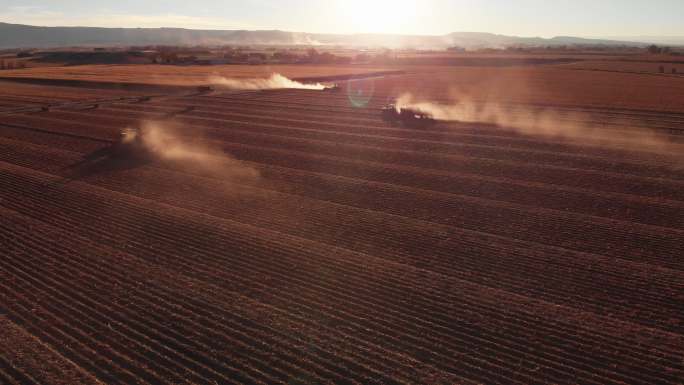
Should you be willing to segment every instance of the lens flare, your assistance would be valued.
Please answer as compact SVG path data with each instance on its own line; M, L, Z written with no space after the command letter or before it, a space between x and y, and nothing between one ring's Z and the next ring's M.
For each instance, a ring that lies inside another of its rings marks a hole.
M375 80L371 78L372 79L362 79L350 80L347 84L347 95L350 102L353 107L362 108L368 105L375 93Z

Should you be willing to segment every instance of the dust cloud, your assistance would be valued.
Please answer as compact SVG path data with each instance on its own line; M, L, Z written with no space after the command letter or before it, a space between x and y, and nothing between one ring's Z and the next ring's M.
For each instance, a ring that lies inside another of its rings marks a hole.
M617 130L601 126L606 123L623 127L634 126L634 122L622 122L616 118L600 122L585 113L562 111L554 109L537 109L521 107L512 108L498 103L475 102L467 98L457 98L458 102L451 104L443 104L416 100L411 93L405 93L396 100L396 109L411 108L433 115L434 119L470 123L482 123L494 126L498 129L510 131L525 135L539 136L581 145L589 145L634 151L651 152L684 161L684 144L671 141L664 135L650 131L634 129Z
M256 90L279 89L299 89L322 90L326 88L323 84L318 83L314 84L306 84L292 80L278 73L274 73L268 78L253 78L249 79L227 78L216 75L210 76L208 80L213 85L235 90Z
M256 179L260 176L257 170L248 166L226 153L220 148L211 146L196 136L183 135L182 126L178 123L169 121L148 120L141 122L139 130L133 130L129 129L124 131L124 142L132 142L136 140L156 159L177 168L223 179Z

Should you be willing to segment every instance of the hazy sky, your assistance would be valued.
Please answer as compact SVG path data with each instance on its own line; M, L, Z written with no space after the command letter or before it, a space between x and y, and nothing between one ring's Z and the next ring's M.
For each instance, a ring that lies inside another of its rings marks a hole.
M416 0L242 0L238 1L198 0L133 1L79 0L40 1L24 0L0 0L0 21L38 25L130 27L174 27L220 29L278 29L294 31L342 33L378 32L416 34L442 34L458 31L488 32L524 36L540 36L549 37L561 35L613 37L624 36L684 36L684 0Z

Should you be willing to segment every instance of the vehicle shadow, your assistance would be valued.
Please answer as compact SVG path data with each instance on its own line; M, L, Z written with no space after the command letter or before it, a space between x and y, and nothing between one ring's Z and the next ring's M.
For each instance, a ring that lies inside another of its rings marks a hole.
M110 174L123 171L134 169L150 164L154 161L153 156L147 152L136 149L129 148L126 144L114 143L109 146L99 149L83 156L81 160L66 166L59 171L61 171L62 179L48 183L47 186L58 186L65 185L71 182L83 180L100 175Z

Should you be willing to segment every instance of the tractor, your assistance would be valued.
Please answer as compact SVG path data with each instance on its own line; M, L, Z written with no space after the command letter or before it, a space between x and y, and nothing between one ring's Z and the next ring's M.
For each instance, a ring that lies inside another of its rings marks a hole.
M390 104L382 108L381 113L383 120L395 125L400 125L413 128L420 128L430 126L437 122L430 114L413 108L397 108L394 104Z
M332 93L339 93L342 91L342 87L338 84L336 83L331 86L324 88L324 91Z
M207 93L212 92L214 91L213 87L206 85L200 85L202 86L197 86L196 89L198 93Z
M119 140L109 147L109 156L113 158L130 159L139 158L149 158L151 155L149 148L144 144L144 135L142 130L138 128L126 128L120 132Z
M154 159L154 155L151 149L144 142L142 130L135 128L121 130L118 140L108 146L100 148L88 154L84 155L82 159L66 167L70 172L70 179L79 178L101 172L108 171L128 169L149 163Z

